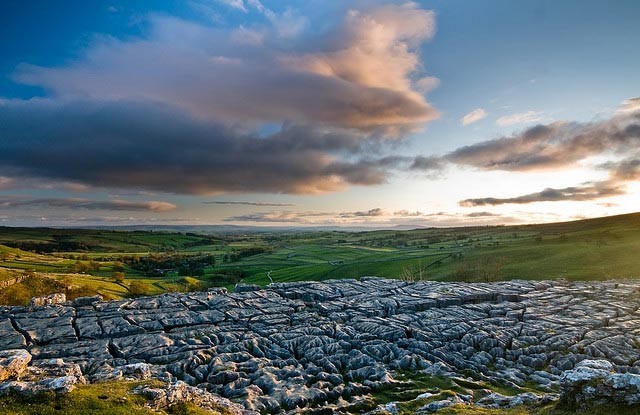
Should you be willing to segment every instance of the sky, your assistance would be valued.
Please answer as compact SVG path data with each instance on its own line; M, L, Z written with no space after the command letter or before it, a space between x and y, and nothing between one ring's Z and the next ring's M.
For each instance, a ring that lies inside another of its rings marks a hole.
M482 0L402 1L254 0L24 1L4 0L0 10L0 226L53 226L217 224L268 226L462 226L551 222L634 212L640 204L640 20L639 1L538 1Z

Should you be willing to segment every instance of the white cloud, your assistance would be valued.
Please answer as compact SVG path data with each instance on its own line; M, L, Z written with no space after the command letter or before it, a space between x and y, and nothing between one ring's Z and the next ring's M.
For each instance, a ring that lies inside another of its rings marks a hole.
M626 113L630 113L638 111L640 111L640 97L636 97L634 98L630 98L625 100L617 111L619 113L625 114Z
M496 124L503 126L507 126L517 124L529 123L533 122L537 122L542 120L542 111L526 111L528 112L518 113L501 117L496 120Z
M477 108L464 116L460 119L461 123L466 126L467 125L474 123L480 120L485 118L488 114L483 108Z
M432 91L437 88L440 84L440 80L436 77L431 76L427 76L419 79L416 83L416 87L419 91L423 93L427 93Z
M216 0L217 2L241 11L246 12L247 12L247 9L245 5L244 0Z

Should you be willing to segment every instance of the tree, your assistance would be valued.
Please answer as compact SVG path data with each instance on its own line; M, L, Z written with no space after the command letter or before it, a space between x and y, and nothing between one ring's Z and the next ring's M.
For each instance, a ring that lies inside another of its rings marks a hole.
M123 283L125 279L125 273L123 272L116 272L112 275L112 279L117 283Z
M87 264L79 260L74 263L73 268L72 268L74 272L79 273L84 273L88 272L90 268L89 267Z
M130 295L134 297L147 295L148 293L147 285L139 281L132 281L129 285L129 287L128 287Z

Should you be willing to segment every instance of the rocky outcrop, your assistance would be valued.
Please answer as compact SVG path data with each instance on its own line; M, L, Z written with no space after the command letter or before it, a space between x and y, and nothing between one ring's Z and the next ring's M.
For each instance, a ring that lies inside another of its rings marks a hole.
M59 304L66 302L66 295L63 293L56 293L45 296L35 297L31 299L30 304L31 307L40 307L48 305Z
M83 377L90 381L136 377L136 373L173 382L178 380L241 404L249 411L276 413L304 408L346 408L376 389L394 385L397 371L414 371L440 376L464 376L514 387L537 384L539 389L552 392L566 383L566 372L580 370L581 361L597 359L609 361L612 371L630 381L624 393L631 392L636 373L640 373L640 349L635 339L640 326L640 284L632 281L581 283L521 281L470 284L466 283L410 282L372 278L349 280L272 284L262 291L250 286L239 286L239 292L228 293L224 290L194 293L177 293L111 302L92 299L35 307L0 307L0 350L21 349L32 354L31 367L55 358L79 367ZM501 398L495 396L491 405L503 406Z
M30 353L22 349L18 349L14 350L0 350L0 382L12 378L18 378L27 372L28 365L32 357Z
M633 373L616 373L612 364L606 360L584 360L576 365L575 369L567 371L563 374L560 384L562 392L562 404L571 408L588 409L595 405L640 405L640 375Z
M188 385L182 381L178 381L163 388L155 388L147 386L140 386L134 392L142 395L148 399L147 406L154 409L168 409L177 404L184 403L190 403L208 411L219 414L222 410L227 414L236 414L241 415L246 413L245 408L241 405L234 403L229 400L210 393L202 389Z

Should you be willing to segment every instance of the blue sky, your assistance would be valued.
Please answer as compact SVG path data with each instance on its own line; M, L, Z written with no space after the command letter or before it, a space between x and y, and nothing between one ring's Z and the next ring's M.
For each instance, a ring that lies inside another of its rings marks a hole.
M639 27L640 3L633 1L528 1L336 2L318 1L195 0L189 1L3 2L0 9L0 119L0 154L0 224L47 225L151 223L233 223L257 225L360 225L377 226L539 222L630 212L638 205L635 164L640 158L638 131L640 83ZM533 144L525 139L537 124L544 128Z

